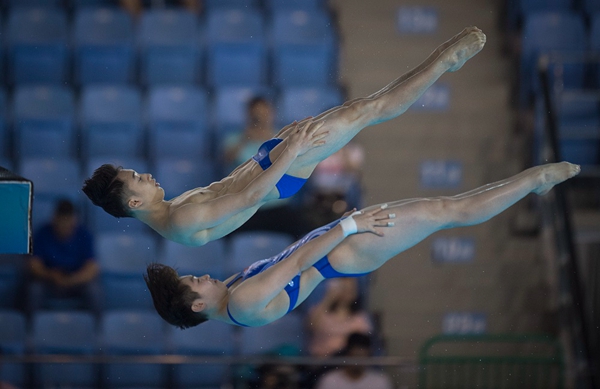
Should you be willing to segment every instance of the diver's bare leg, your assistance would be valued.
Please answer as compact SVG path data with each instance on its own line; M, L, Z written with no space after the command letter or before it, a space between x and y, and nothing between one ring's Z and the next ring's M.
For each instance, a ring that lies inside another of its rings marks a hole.
M336 270L346 273L361 273L375 270L392 257L418 243L434 232L444 229L474 225L484 222L502 212L530 193L545 194L555 185L564 181L579 173L579 166L564 162L534 167L526 170L508 179L482 187L463 196L415 199L408 202L389 203L385 212L396 213L395 226L383 229L385 237L379 237L373 234L363 234L353 235L346 239L328 255L330 262Z
M448 71L455 71L482 49L485 42L485 35L477 29L470 29L467 33L458 38L454 43L443 50L432 60L419 71L401 81L395 81L370 97L356 100L351 104L332 109L327 113L313 119L314 123L325 122L320 131L328 131L327 142L324 146L309 150L306 154L299 157L287 173L299 177L308 177L318 162L322 161L345 145L361 130L367 126L389 120L402 114L443 74Z

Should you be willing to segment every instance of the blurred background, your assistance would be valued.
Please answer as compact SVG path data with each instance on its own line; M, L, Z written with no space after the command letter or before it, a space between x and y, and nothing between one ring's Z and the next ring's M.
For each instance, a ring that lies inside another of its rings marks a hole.
M596 0L67 0L0 0L0 166L34 182L33 255L0 255L0 388L598 388L600 384L600 266L598 260L600 237L600 1ZM177 267L181 274L204 274L223 279L258 259L272 256L309 230L335 219L349 209L403 198L452 195L513 175L529 166L563 159L583 165L581 175L542 197L529 197L484 225L440 232L388 262L381 270L357 280L333 280L319 286L307 301L289 315L263 328L241 328L211 322L183 332L169 327L156 314L141 275L147 263L157 261ZM227 237L196 249L164 240L136 219L116 220L91 203L80 191L83 180L104 162L152 173L170 198L223 177L286 124L314 115L348 100L369 95L419 64L439 45L472 24L486 32L487 46L458 72L442 76L402 117L364 130L350 144L321 164L298 196L260 210L244 227Z

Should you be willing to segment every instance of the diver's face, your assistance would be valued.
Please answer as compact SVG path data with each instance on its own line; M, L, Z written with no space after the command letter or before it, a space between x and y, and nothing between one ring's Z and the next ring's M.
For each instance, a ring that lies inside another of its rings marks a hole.
M128 205L132 208L136 208L143 204L149 204L157 200L162 200L164 197L164 190L161 188L159 183L148 173L140 174L131 169L122 169L118 174L117 178L124 182L125 193L128 198ZM139 202L132 205L130 201L132 198Z
M192 291L197 293L200 297L193 304L192 308L196 313L207 308L216 306L227 294L227 287L223 282L212 278L207 274L206 275L199 277L188 275L180 277L180 282L185 285L190 287ZM199 309L194 307L200 307Z

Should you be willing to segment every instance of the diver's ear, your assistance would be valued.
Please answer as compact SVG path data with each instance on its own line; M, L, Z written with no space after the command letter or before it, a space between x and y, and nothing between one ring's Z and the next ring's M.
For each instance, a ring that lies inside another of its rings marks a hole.
M130 209L135 210L135 209L140 207L143 203L142 200L136 197L133 197L128 200L127 204Z
M204 310L205 306L205 304L198 299L192 303L192 304L191 308L193 312L198 313Z

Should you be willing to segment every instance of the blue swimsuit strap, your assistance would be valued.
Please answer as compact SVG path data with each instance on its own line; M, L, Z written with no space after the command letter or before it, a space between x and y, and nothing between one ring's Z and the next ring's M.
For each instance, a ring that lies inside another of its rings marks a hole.
M241 323L234 318L231 313L228 304L227 307L227 312L229 317L233 322L239 326L245 327L249 327L249 326L242 323Z

